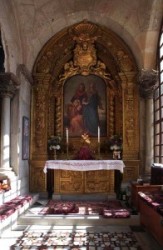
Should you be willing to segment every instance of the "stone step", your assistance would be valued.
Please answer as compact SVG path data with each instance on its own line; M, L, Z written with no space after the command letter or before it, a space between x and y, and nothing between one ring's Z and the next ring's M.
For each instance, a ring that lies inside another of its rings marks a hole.
M89 215L85 216L79 215L81 216L71 215L40 215L42 216L28 214L24 214L19 217L17 223L19 225L24 225L22 224L29 225L55 225L62 226L73 225L71 226L80 225L90 226L109 225L138 225L140 224L139 219L139 215L131 215L130 218L104 218L100 216L95 216Z
M116 194L101 194L97 193L99 194L77 194L79 195L63 194L61 195L53 194L52 198L53 200L70 201L106 201L112 199L116 199Z

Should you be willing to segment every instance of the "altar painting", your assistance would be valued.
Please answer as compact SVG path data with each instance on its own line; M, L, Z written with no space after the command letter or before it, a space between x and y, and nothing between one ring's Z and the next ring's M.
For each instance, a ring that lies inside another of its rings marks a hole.
M98 133L98 126L100 129L100 136L107 136L107 126L106 95L106 84L104 80L97 76L93 75L86 76L76 75L67 80L64 86L63 97L64 95L64 109L63 116L64 114L63 125L63 133L65 133L67 127L68 128L70 137L80 137L82 133L86 133L93 137L97 137Z

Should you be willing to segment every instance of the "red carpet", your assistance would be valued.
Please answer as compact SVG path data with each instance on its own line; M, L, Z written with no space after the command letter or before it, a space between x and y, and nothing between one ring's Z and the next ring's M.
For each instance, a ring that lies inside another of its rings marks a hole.
M120 201L114 200L100 202L76 201L71 201L73 202L65 201L58 201L50 200L46 205L40 212L39 214L48 215L54 214L54 215L58 214L71 215L73 214L78 215L100 215L107 218L126 218L130 217L130 213L127 209L123 207Z

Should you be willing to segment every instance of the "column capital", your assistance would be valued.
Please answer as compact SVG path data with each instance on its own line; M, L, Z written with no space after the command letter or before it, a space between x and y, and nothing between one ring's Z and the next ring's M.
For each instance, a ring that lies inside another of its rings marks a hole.
M140 72L138 77L139 87L140 96L145 99L149 99L153 98L153 93L156 88L158 85L158 71L151 69L153 70L142 69Z
M11 97L15 94L16 90L19 88L20 84L20 83L16 76L12 73L0 73L0 96L2 97L6 96Z

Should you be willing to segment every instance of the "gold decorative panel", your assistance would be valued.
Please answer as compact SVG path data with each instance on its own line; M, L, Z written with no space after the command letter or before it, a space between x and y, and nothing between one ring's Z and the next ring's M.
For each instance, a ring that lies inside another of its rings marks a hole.
M130 161L124 161L124 163L126 167L124 169L123 181L126 182L130 182L128 181L134 180L136 181L138 179L139 175L139 161L137 160L130 160L132 161L128 160Z
M85 172L85 192L88 193L113 193L114 191L114 171L110 170L109 171L103 170L99 170L97 171L91 171Z
M75 171L68 171L64 170L63 172L61 169L60 174L60 193L83 193L84 188L83 185L83 177L84 173L83 172Z
M110 170L108 171L104 170L92 171L85 171L83 172L79 171L75 171L61 170L55 171L54 169L54 193L57 194L75 194L80 193L78 194L86 193L84 194L93 193L114 193L114 170Z
M31 165L34 167L30 169L30 182L31 190L29 191L34 192L45 192L46 190L46 176L44 172L43 171L43 167L41 167L45 165L45 162L37 161L33 161L32 160Z

